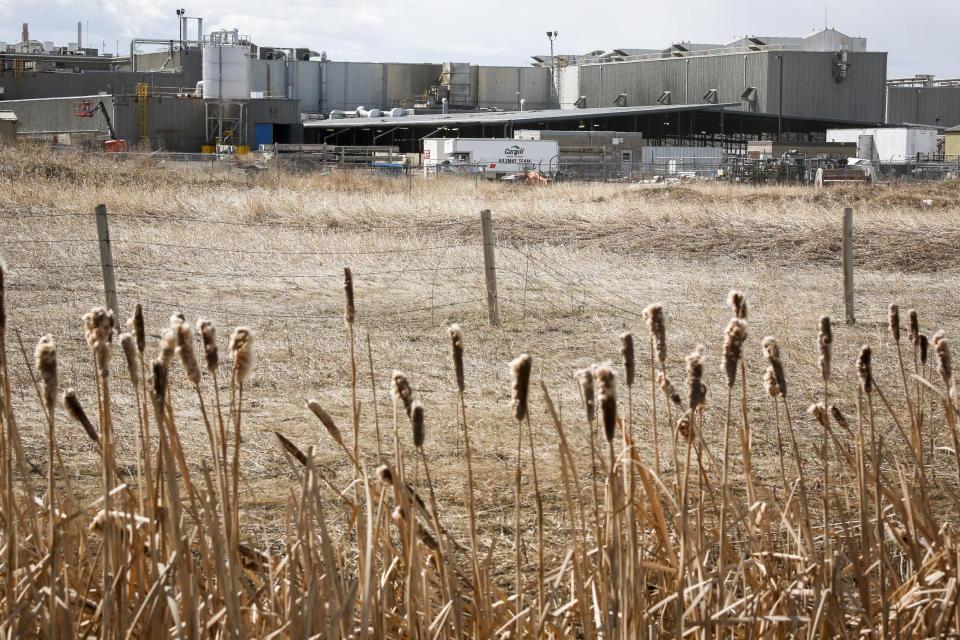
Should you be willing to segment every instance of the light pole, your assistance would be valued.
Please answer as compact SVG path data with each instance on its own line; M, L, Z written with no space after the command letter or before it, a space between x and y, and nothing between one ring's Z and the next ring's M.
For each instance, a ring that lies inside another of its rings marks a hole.
M551 80L551 95L555 96L557 95L556 78L556 67L554 53L554 41L558 35L558 31L554 30L552 31L547 31L546 34L550 43L550 58Z

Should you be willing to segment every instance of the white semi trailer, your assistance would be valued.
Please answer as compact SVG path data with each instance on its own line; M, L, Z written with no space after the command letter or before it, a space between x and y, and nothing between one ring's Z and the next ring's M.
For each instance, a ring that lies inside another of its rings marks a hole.
M556 172L559 158L559 148L557 140L517 140L504 138L496 139L452 138L429 138L423 140L423 165L425 173L462 172L478 172L494 177L526 171L534 170L548 176Z

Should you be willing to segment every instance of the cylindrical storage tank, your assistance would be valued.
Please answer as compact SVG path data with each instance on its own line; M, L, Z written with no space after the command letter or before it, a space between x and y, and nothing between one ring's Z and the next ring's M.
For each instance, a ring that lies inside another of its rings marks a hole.
M367 117L375 118L380 116L381 118L382 114L381 110L375 108L370 110L367 113Z
M203 89L203 98L213 100L248 100L250 96L250 67L247 47L235 45L206 44L203 48L202 75Z
M402 117L406 115L406 110L401 108L394 108L389 111L390 117Z

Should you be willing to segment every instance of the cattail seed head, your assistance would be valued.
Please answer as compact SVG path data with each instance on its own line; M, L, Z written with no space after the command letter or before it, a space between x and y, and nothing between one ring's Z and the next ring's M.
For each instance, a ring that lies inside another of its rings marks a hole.
M165 366L169 366L176 352L177 340L177 334L173 329L168 327L161 332L158 359L162 361Z
M384 484L389 485L393 485L393 481L394 477L392 470L388 465L384 464L379 466L376 470L377 475Z
M417 401L413 401L410 415L413 437L413 443L416 448L422 448L425 441L424 411L421 404Z
M742 356L742 350L744 342L747 336L747 324L745 320L738 317L730 320L725 333L723 360L723 367L728 387L732 387L735 384L738 366Z
M651 304L644 309L643 315L646 319L649 331L651 335L653 342L654 351L656 358L662 365L666 359L666 339L664 318L662 306L659 304Z
M815 418L820 425L825 428L828 426L828 413L826 408L823 403L817 403L811 405L808 409L808 414Z
M665 372L662 371L657 373L657 382L660 389L668 400L678 407L680 407L682 403L682 397L676 389Z
M772 398L776 398L780 396L780 389L778 385L776 372L772 366L768 366L765 371L763 379L763 382L766 393Z
M870 394L873 390L873 382L871 358L872 358L872 350L868 345L864 345L861 349L857 361L857 373L861 388L865 394Z
M849 432L851 430L848 422L846 418L840 409L835 405L830 405L830 413L834 420L840 426L844 429Z
M85 323L85 338L92 351L99 376L104 379L109 378L110 346L112 342L115 323L113 312L101 307L96 307L82 317Z
M615 434L617 418L616 376L609 362L596 367L594 371L597 387L597 402L599 406L601 419L607 441L612 442Z
M920 361L922 365L926 365L928 360L929 342L928 337L924 334L920 334L918 338L918 345L920 353Z
M935 355L937 356L938 372L943 382L949 388L952 384L952 364L949 346L948 342L943 331L939 331L934 335L933 342Z
M595 418L595 392L593 371L589 368L577 370L574 375L581 393L581 399L585 408L588 423L592 423Z
M918 343L919 335L919 327L918 312L914 309L910 309L908 312L908 339L915 347Z
M822 316L819 321L818 341L819 365L822 379L825 381L829 380L831 372L832 332L832 324L829 316Z
M322 407L316 399L307 401L307 406L319 420L333 439L340 445L344 444L341 433L331 417Z
M201 370L195 354L194 345L193 332L189 325L182 320L171 325L171 329L175 332L177 341L176 352L180 357L187 379L196 386L201 383Z
M347 325L353 325L355 317L354 291L352 273L350 268L346 267L344 269L344 318Z
M153 384L153 391L158 410L162 414L164 410L166 394L168 382L168 366L162 359L158 358L152 362Z
M521 421L527 416L528 410L528 400L529 382L532 364L532 359L529 355L524 353L519 356L510 363L510 367L512 379L512 399L511 406L516 420Z
M705 405L707 389L706 385L703 380L705 365L705 349L701 344L696 349L685 357L686 364L688 391L688 405L691 410L695 410Z
M131 380L131 384L135 387L139 386L139 381L136 340L130 332L123 332L120 337L120 344L123 350L127 365L129 375Z
M62 395L62 403L68 415L81 425L88 437L95 442L99 442L99 435L86 414L73 388L68 388Z
M53 410L56 405L58 388L56 345L53 335L45 334L39 341L35 350L35 369L39 379L43 398L43 403L48 412Z
M891 336L894 342L899 343L901 336L901 331L899 309L897 305L891 303L888 308L888 325Z
M210 373L216 372L219 364L219 360L218 349L216 341L216 331L215 327L211 321L204 319L198 319L197 324L201 336L207 368Z
M747 302L744 294L736 290L731 290L728 295L728 302L731 306L734 315L737 319L746 320L748 313Z
M6 266L3 260L0 258L0 333L5 333L6 329L6 318L5 295L5 281L7 273Z
M86 326L85 337L89 347L94 350L96 342L104 342L108 343L112 342L115 320L112 311L106 309L102 307L96 307L82 317Z
M308 461L306 456L294 443L277 431L274 431L275 435L283 448L293 457L299 461L302 465L306 466Z
M619 351L624 369L625 382L629 388L634 384L635 374L635 358L634 339L632 333L627 332L620 335L620 347Z
M682 414L677 423L677 434L681 437L690 445L694 444L695 440L695 427L694 412L691 408Z
M402 372L395 370L392 375L392 394L395 400L400 401L403 405L408 418L411 414L412 405L413 399L413 393L408 380Z
M254 335L252 330L246 327L237 327L232 334L229 345L230 350L234 358L234 373L238 382L243 382L249 375L252 369L253 361L253 347Z
M769 394L773 397L781 396L786 398L787 392L787 387L785 379L785 375L779 347L776 339L771 336L768 336L763 339L762 344L763 349L776 382L777 395ZM768 395L771 390L768 386Z
M448 334L451 340L452 357L454 366L455 377L458 390L462 393L465 389L464 362L464 347L462 330L458 324L453 324L448 329Z
M142 307L140 303L137 303L135 308L132 327L136 340L137 349L141 355L144 353L146 346L145 322Z

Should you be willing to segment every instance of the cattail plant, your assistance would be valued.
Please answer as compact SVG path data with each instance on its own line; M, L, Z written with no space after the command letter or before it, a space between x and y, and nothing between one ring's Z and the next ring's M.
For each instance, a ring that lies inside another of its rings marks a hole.
M826 386L829 381L831 373L832 335L832 324L830 316L821 316L818 327L818 363L821 377L825 386L824 394L825 394L824 402L826 402Z
M654 444L654 465L656 473L660 474L660 453L658 427L656 376L656 366L654 362L658 363L660 373L666 375L666 338L663 308L660 304L650 304L643 310L642 315L646 322L650 336L649 343L651 387L652 428ZM667 418L672 430L672 408L668 401L667 406Z
M69 388L62 393L61 400L67 415L77 422L81 426L88 437L95 443L99 444L100 438L95 428L86 413L73 388Z
M136 346L140 354L143 354L146 348L146 340L145 321L141 304L137 302L131 324L131 328L136 339Z
M522 469L522 426L525 418L529 421L528 402L529 384L532 365L532 358L526 353L520 355L509 364L512 382L511 387L511 407L514 418L517 422L517 443L515 477L515 538L514 542L516 567L515 585L517 596L516 612L522 611L523 591L523 583L521 557L521 491ZM515 628L515 635L521 636L521 622L518 618Z
M619 351L624 372L624 381L627 386L628 418L628 423L632 435L633 423L633 403L632 399L635 376L635 357L634 338L632 333L627 332L620 335L619 339L620 343Z
M888 307L888 327L892 340L896 343L900 343L901 333L901 328L899 310L898 305L891 303Z
M857 374L861 389L864 393L868 395L872 393L874 388L871 359L872 359L872 350L868 345L864 345L860 351L857 360Z
M745 321L739 318L733 318L730 321L725 332L723 351L723 369L728 387L732 388L736 381L737 370L742 357L742 352L743 344L747 336L747 326Z
M916 309L908 309L908 339L915 347L918 342L920 332L919 327L918 313Z
M740 292L736 290L731 290L728 295L728 302L732 309L734 317L741 320L746 320L748 315L748 307L746 297Z
M241 326L234 329L229 342L229 347L234 361L231 382L231 399L230 403L234 429L233 437L234 443L231 471L232 504L230 509L233 520L229 529L232 535L231 547L235 548L238 541L239 523L239 487L240 465L240 446L241 440L243 396L244 383L252 371L254 355L253 349L254 333L250 328Z
M60 609L55 600L61 596L61 585L59 578L61 558L60 539L60 530L57 520L57 488L55 482L55 461L57 454L57 441L55 427L55 410L57 402L58 384L56 344L52 335L46 334L41 338L36 347L34 367L40 384L40 393L48 424L48 464L47 485L48 537L51 550L50 567L51 581L49 599L49 605L51 613L50 627L51 631L59 627Z
M742 359L743 345L747 335L747 323L740 316L741 311L746 316L746 303L742 295L735 291L730 294L731 303L737 316L730 320L724 334L723 357L723 368L727 385L727 392L723 438L723 468L721 484L720 541L721 550L726 548L728 535L727 522L730 451L730 435L733 389L735 385L737 372ZM748 485L751 481L749 474L749 448L745 435L741 440ZM719 569L721 579L720 590L722 595L725 590L725 556L721 555Z
M686 365L688 393L688 405L690 410L695 411L701 408L705 405L706 399L707 387L704 381L705 361L705 349L702 345L698 345L694 351L687 355L685 359Z
M597 382L597 404L599 405L601 421L607 442L612 443L615 434L617 418L616 376L609 362L596 367L594 374Z
M409 382L406 377L402 372L395 370L392 375L392 392L394 399L400 402L403 406L408 417L411 415L413 398L413 394Z
M595 391L593 370L590 368L583 368L575 372L574 377L577 382L580 393L581 400L584 406L587 421L591 429L595 418Z

